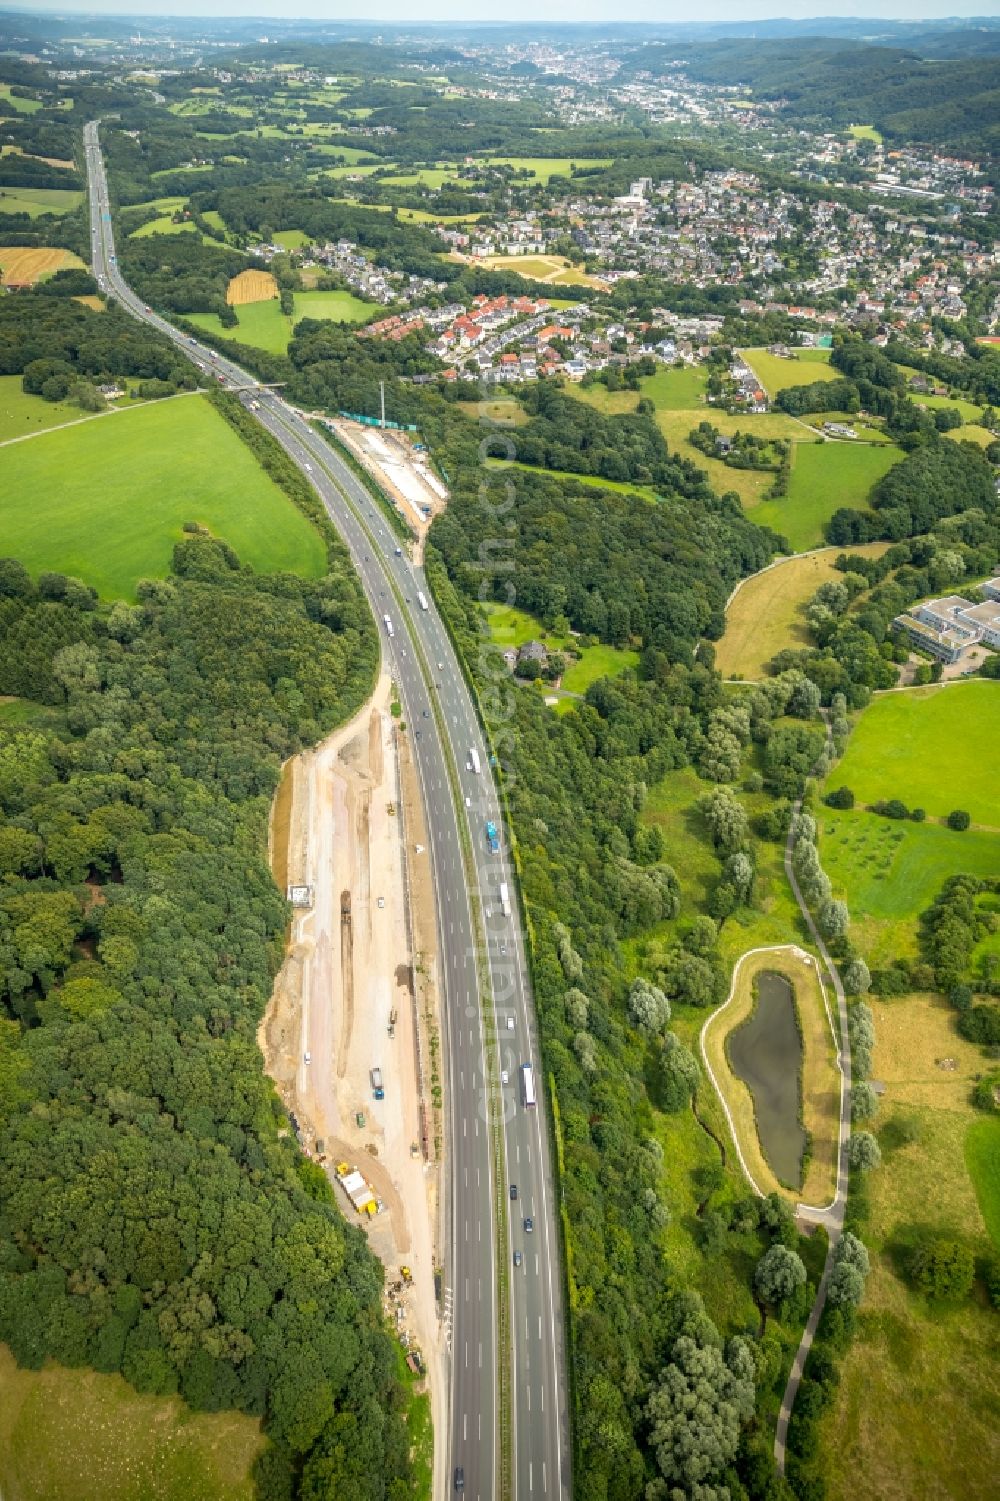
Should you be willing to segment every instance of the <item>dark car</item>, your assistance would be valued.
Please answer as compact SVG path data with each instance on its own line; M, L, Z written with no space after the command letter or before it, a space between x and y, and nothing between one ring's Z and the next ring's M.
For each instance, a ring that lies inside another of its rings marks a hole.
M460 1466L455 1468L454 1479L454 1489L457 1491L464 1491L465 1485L464 1468Z
M512 1183L510 1186L510 1197L511 1201L516 1201L518 1197L518 1189L516 1184Z
M524 1219L524 1228L525 1232L530 1233L533 1231L533 1219L529 1216Z

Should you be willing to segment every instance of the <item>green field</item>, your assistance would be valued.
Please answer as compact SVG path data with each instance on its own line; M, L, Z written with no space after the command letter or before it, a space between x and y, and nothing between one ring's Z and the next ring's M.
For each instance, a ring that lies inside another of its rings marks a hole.
M961 872L986 878L1000 872L1000 835L972 829L961 834L935 823L890 820L860 809L836 810L823 807L817 814L822 862L837 895L845 898L851 913L853 937L871 963L884 963L898 955L915 955L918 915L929 907L947 879ZM850 785L838 766L827 781L828 788Z
M957 428L949 430L943 435L955 441L972 442L985 449L997 441L995 433L977 423L969 423Z
M422 185L435 191L440 189L445 183L453 181L457 175L455 166L415 169L406 173L384 178L385 185L401 186Z
M296 322L305 317L359 323L368 320L379 311L375 305L363 302L348 292L335 291L331 292L297 292L294 296L294 313L290 318L281 313L278 298L240 305L236 310L239 321L235 328L224 328L216 314L196 313L187 316L192 324L223 339L230 339L274 353L285 354Z
M21 560L33 574L52 569L85 579L105 598L132 597L138 578L167 575L184 520L198 521L231 544L242 560L260 571L287 570L318 578L325 569L325 549L319 534L258 466L248 449L204 398L191 396L138 407L74 427L60 429L5 450L0 522L5 551Z
M258 1423L238 1413L194 1414L179 1400L138 1395L121 1377L48 1365L42 1371L20 1370L5 1347L0 1347L0 1486L7 1501L173 1501L253 1501L256 1491L250 1470L264 1444Z
M274 239L276 243L290 250L298 249L311 243L310 237L300 230L296 229L288 229L276 232Z
M191 221L187 220L176 222L168 215L148 222L132 232L128 238L143 238L158 235L173 235L178 233L189 232L197 233L197 226Z
M876 1036L872 1075L886 1085L876 1124L884 1161L865 1186L858 1231L869 1249L872 1268L857 1319L857 1334L844 1356L830 1406L820 1421L817 1467L825 1478L828 1501L855 1501L860 1496L887 1501L993 1501L1000 1458L1000 1363L997 1359L997 1315L979 1293L957 1305L931 1304L911 1290L901 1267L917 1233L955 1236L982 1255L990 1246L968 1164L968 1139L983 1120L968 1102L973 1080L983 1067L980 1050L957 1036L952 1008L942 1000L916 995L874 1004ZM978 1173L978 1139L972 1150Z
M876 481L903 457L896 445L870 446L853 446L847 443L796 443L787 495L779 500L763 501L753 509L752 518L757 524L770 527L787 538L794 552L822 545L824 524L842 505L865 509L868 495Z
M850 126L848 131L849 135L858 140L865 139L878 143L882 143L882 135L873 126L856 124Z
M77 208L84 198L82 192L68 189L44 189L1 187L0 192L0 214L26 213L33 218L46 214L61 216Z
M16 113L25 114L33 114L43 108L42 102L38 100L22 98L13 95L11 91L12 87L10 83L0 83L0 100L3 106L10 106Z
M976 1192L977 1200L987 1230L996 1246L1000 1248L1000 1118L993 1116L974 1122L970 1127L965 1138L965 1162Z
M0 376L0 443L80 419L84 416L80 408L69 402L50 402L39 396L23 393L21 375Z
M583 695L592 683L603 677L614 677L626 670L637 668L641 655L634 650L621 649L602 643L584 648L580 658L569 665L561 680L561 685L567 692Z
M614 415L634 411L641 397L652 400L658 412L688 410L692 418L688 430L707 417L712 420L710 413L697 411L697 404L705 392L706 376L703 367L686 366L665 368L641 380L639 392L626 390L611 392L600 382L587 387L575 386L569 388L571 393L602 412Z
M860 715L844 756L831 777L831 785L851 787L860 803L898 797L910 807L923 805L929 817L942 817L955 808L967 809L976 823L1000 830L1000 780L995 773L995 756L1000 737L1000 690L994 682L974 680L937 688L916 689L880 695Z
M514 606L507 606L492 602L485 602L481 607L485 612L491 638L501 648L517 648L531 640L541 640L550 651L562 651L569 643L569 639L546 631L541 622L529 613Z
M821 584L841 577L833 565L843 549L831 547L785 560L746 579L727 606L725 634L715 645L716 665L725 678L763 678L768 662L780 651L789 647L804 647L813 643L804 612L809 600ZM852 550L868 557L879 556L888 548L888 543L861 544Z
M606 167L612 165L612 159L605 158L504 157L490 157L484 160L486 165L498 166L505 165L518 170L528 170L541 185L546 185L552 176L557 175L571 176L571 167L586 168Z
M773 399L780 391L792 386L812 383L816 381L840 379L839 373L829 367L830 351L825 349L809 348L795 351L794 357L786 358L772 354L767 349L753 348L740 351L744 359L757 376L768 395Z

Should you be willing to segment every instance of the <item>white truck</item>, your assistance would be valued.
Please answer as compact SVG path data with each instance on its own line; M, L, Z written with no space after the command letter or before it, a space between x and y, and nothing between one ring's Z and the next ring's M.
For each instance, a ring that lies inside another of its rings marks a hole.
M478 751L473 745L469 752L469 767L477 776L481 771L481 766Z
M509 891L507 883L501 882L499 889L501 908L504 916L511 917L511 905L509 895Z
M384 614L383 619L387 635L390 639L394 637L394 628L389 614Z
M429 608L427 599L422 591L418 591L417 596L419 607L426 612Z

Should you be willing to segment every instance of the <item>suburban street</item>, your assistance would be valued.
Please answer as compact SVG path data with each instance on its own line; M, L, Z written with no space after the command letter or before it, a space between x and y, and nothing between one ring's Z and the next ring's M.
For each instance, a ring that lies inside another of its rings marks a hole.
M240 396L312 483L350 553L380 630L383 655L397 687L420 781L428 831L428 850L409 859L429 859L436 896L443 997L448 1191L443 1316L450 1363L450 1434L434 1436L447 1460L435 1468L440 1495L453 1494L457 1468L464 1470L464 1494L473 1499L570 1496L569 1416L557 1203L535 1015L508 839L486 745L467 685L421 569L413 565L369 491L319 432L275 392L258 387L253 376L151 311L127 286L118 270L97 122L85 126L94 275L128 312L170 337L189 358ZM509 1283L511 1344L509 1452L500 1428L498 1370L501 1348L498 1326L501 1269ZM532 1065L539 1106L525 1109L520 1078L522 1065ZM491 855L485 835L487 819L500 829L500 852ZM471 844L476 876L469 886L462 836ZM491 1153L492 1126L499 1120L500 1162ZM492 996L480 997L479 973L488 973ZM510 890L510 916L501 909L500 883Z

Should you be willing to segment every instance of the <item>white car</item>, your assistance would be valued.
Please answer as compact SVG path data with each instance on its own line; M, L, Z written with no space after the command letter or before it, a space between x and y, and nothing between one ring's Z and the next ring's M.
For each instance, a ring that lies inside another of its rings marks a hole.
M379 896L377 900L377 905L379 909L384 909L385 905L385 899L383 896Z
M514 1031L515 1027L515 1022L513 1016L508 1016L506 1021L507 1031Z
M502 1070L501 1075L501 1081L503 1085L507 1085L509 1082L509 1075L507 1070Z
M311 1061L311 1051L305 1051L304 1056L304 1062L308 1065Z

